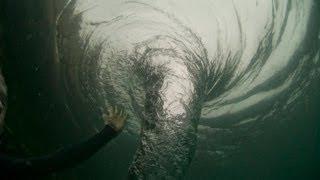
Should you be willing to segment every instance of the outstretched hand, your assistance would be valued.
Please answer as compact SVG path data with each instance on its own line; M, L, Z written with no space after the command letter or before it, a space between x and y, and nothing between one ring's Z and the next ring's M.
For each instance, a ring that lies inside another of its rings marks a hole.
M108 110L108 114L103 114L103 118L105 122L105 124L107 124L112 127L115 131L121 131L123 128L125 124L125 122L127 118L127 114L122 109L118 109L117 107L113 108L109 108Z

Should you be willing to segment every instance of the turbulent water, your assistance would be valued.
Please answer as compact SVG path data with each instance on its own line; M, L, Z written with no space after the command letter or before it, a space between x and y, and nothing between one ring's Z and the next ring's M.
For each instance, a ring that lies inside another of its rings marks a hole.
M142 0L137 1L111 0L75 0L69 2L62 11L57 21L58 32L57 37L62 76L67 91L71 110L99 117L105 109L115 105L126 110L129 116L126 132L132 136L140 136L140 142L128 175L142 179L147 178L163 177L175 179L183 177L197 151L216 158L222 158L237 151L243 141L251 140L263 133L265 122L274 120L279 113L284 111L289 112L319 73L319 24L316 19L317 11L313 0L245 0L241 1L223 0L161 0L156 1Z

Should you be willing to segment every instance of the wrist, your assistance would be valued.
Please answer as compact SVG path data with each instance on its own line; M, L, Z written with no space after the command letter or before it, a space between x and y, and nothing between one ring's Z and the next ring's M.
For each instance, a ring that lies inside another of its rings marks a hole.
M118 127L115 125L111 123L110 123L106 124L106 125L112 128L115 132L119 132L122 131L123 128Z

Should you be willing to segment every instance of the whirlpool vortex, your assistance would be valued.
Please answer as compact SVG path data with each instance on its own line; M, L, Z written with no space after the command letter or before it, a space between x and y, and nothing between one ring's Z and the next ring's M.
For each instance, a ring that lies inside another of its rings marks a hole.
M248 139L253 138L263 130L263 124L282 111L289 111L303 94L310 84L319 75L319 23L314 18L317 14L315 1L309 0L265 0L261 1L251 0L244 1L222 0L178 0L174 1L166 0L157 1L143 0L134 1L116 0L70 0L57 19L57 41L64 87L67 93L69 105L73 112L81 112L80 116L100 116L103 109L115 106L123 108L130 116L126 131L133 136L140 136L140 143L129 171L130 176L140 179L162 177L175 179L183 177L196 151L209 151L208 155L223 156L234 151L242 144L229 144L218 137L245 135ZM212 141L220 145L204 148L196 145L201 141Z

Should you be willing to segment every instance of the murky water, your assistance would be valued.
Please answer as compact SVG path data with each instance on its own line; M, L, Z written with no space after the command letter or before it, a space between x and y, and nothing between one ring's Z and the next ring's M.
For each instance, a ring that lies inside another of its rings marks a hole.
M241 1L223 0L166 0L156 1L140 0L136 1L112 0L74 0L66 4L61 12L57 21L57 51L59 55L59 71L52 73L61 77L61 86L65 94L66 106L75 119L69 121L80 129L86 129L90 132L96 131L102 126L101 114L107 107L116 106L125 109L129 116L127 126L123 134L95 158L74 172L75 179L87 179L93 177L100 179L125 179L128 174L143 179L225 179L294 179L308 176L314 178L319 150L318 114L319 96L317 92L319 79L320 27L317 2L312 0L246 0Z

